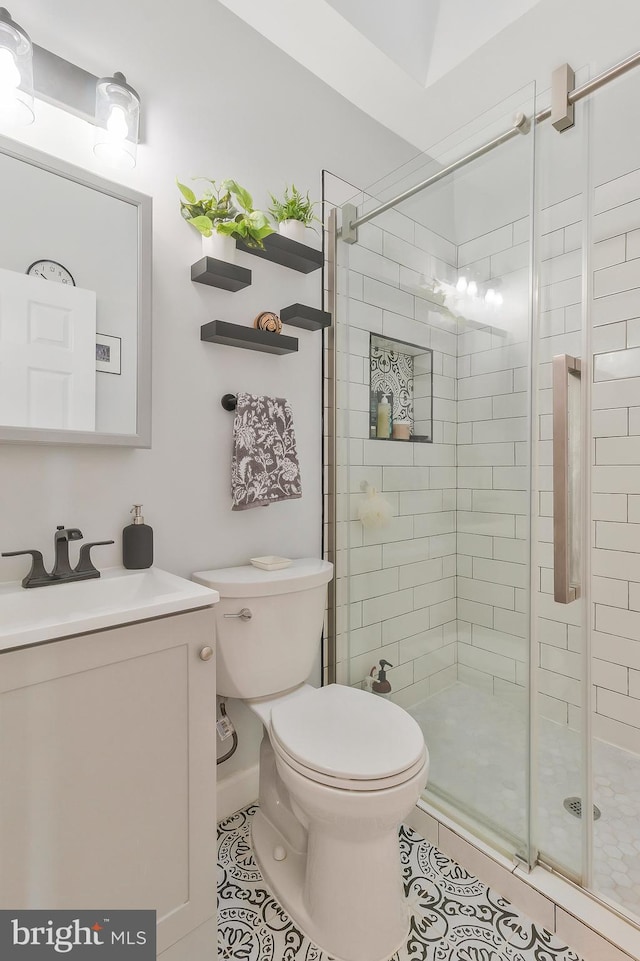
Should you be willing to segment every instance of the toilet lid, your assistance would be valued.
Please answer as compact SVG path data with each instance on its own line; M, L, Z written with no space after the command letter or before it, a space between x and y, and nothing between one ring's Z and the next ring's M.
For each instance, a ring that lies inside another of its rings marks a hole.
M287 753L307 768L337 778L373 781L390 777L407 770L424 757L425 745L423 734L417 722L405 711L392 702L364 691L342 685L332 684L275 705L271 713L271 730Z

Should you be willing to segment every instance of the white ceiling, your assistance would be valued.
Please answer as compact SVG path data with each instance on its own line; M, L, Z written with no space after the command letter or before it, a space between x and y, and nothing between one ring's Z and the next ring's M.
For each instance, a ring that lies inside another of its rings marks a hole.
M361 0L258 0L218 0L226 7L361 109L422 151L434 142L415 120L424 114L426 99L431 100L429 87L467 59L477 50L538 4L539 0Z
M436 29L440 4L448 0L396 0L392 3L384 0L326 0L330 5L350 24L418 82L425 86Z
M424 86L428 86L459 64L477 49L536 4L539 0L491 0L479 3L474 0L357 0L326 0L340 15L411 76Z

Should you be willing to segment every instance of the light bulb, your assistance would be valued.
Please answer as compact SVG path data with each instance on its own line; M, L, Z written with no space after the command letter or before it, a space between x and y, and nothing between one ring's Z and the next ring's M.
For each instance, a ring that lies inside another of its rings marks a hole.
M128 168L135 166L139 124L140 98L134 89L128 85L123 74L116 72L113 77L106 77L98 80L96 86L96 126L94 148L94 153L110 165L115 167Z
M127 168L135 165L135 160L131 155L127 147L131 148L127 141L129 131L126 112L120 105L114 104L110 108L102 141L95 144L94 149L96 155L107 161L111 166Z
M476 297L478 289L475 281L471 281L468 285L467 292L471 297Z
M20 83L20 73L17 67L13 54L6 48L0 48L0 101L9 101L13 100Z
M106 128L109 135L109 140L114 144L120 144L127 138L128 130L126 115L122 107L114 105L111 110L107 123Z
M32 45L28 36L20 26L14 22L6 9L0 6L0 124L2 128L28 125L34 121L33 100Z
M494 289L490 288L486 291L484 299L486 303L490 304L495 302L496 294Z
M456 290L460 293L464 293L467 288L467 282L465 277L460 277L457 282L456 286Z
M503 302L503 297L500 293L496 293L495 295L494 302L497 307L502 306Z

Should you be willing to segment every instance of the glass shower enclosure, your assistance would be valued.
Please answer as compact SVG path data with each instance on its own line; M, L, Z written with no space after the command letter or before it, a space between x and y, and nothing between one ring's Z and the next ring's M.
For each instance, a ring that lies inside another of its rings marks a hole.
M352 243L338 236L334 262L333 398L333 554L336 565L334 634L326 677L368 689L381 668L392 686L390 696L420 722L432 758L426 800L489 843L527 865L541 860L631 916L640 916L640 618L640 506L640 217L640 134L615 120L640 93L640 80L633 73L578 106L576 127L559 135L549 124L521 123L517 116L536 117L533 85L515 95L444 144L359 193L333 176L325 177L325 205L363 220ZM367 219L367 215L405 191L408 197ZM447 173L453 160L474 153L473 161ZM477 148L493 139L501 142L488 153ZM519 133L499 141L516 124Z

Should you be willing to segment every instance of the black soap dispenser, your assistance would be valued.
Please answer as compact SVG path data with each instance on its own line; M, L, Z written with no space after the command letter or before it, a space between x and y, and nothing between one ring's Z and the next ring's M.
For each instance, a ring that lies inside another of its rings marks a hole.
M123 564L126 569L135 570L146 569L152 566L153 560L153 531L151 527L145 524L142 514L142 505L134 505L130 512L134 515L132 523L124 528L122 545L123 553Z
M377 674L377 678L372 685L372 689L374 693L386 695L390 693L392 689L390 683L387 679L385 667L393 667L392 664L384 659L379 661L380 668Z

